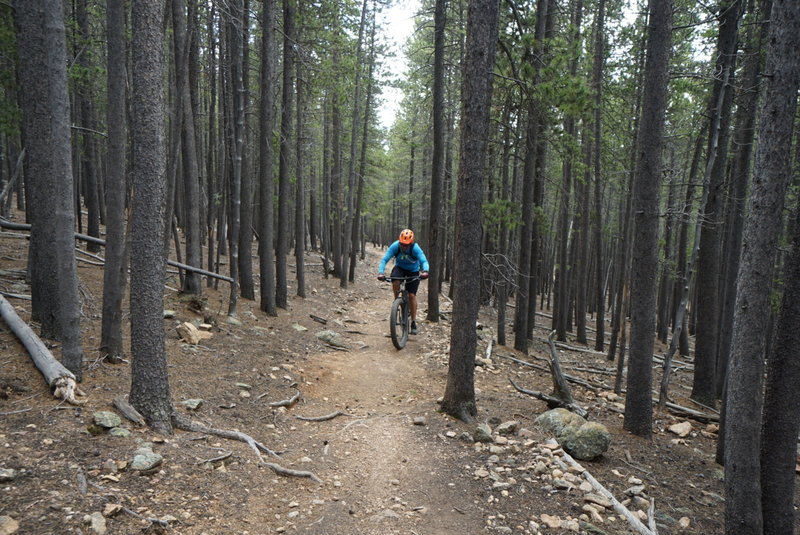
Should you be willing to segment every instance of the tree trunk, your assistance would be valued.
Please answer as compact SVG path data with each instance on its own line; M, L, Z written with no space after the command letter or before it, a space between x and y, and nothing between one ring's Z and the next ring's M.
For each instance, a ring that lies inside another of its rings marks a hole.
M648 33L642 109L637 144L638 155L632 195L633 199L634 237L632 251L631 297L631 337L624 428L631 433L649 438L652 433L652 356L654 341L655 313L655 284L658 266L657 254L659 207L658 198L661 174L661 155L666 106L669 57L671 48L672 12L672 0L650 0Z
M69 103L66 66L66 42L62 3L57 0L44 0L40 2L16 2L15 9L19 64L18 70L22 99L23 128L26 150L26 169L30 191L29 216L32 225L29 252L33 316L41 322L42 336L60 339L62 343L62 362L80 381L82 377L82 348L80 336L80 316L77 271L75 266L73 232L75 221L69 121Z
M593 167L595 189L594 196L593 239L595 250L595 262L596 335L594 350L603 352L605 339L605 279L603 265L602 200L601 148L602 136L602 91L605 57L604 45L605 39L604 23L605 19L605 0L599 0L595 32L595 45L593 70L594 112L593 126L594 130Z
M734 68L738 29L742 2L738 0L727 0L720 5L720 26L717 48L716 72L721 73L715 81L709 105L709 118L719 127L710 129L707 154L710 170L705 186L708 190L706 203L703 208L703 229L698 258L697 291L700 298L697 304L697 314L702 319L697 325L695 352L695 367L691 399L708 406L714 406L716 399L716 367L719 338L719 312L720 230L724 176L727 157L727 143L732 100L730 83Z
M440 266L442 262L440 253L444 236L441 214L443 203L445 140L445 124L444 120L445 104L444 93L445 89L444 44L446 23L447 0L436 0L434 15L434 53L432 97L433 101L433 141L428 242L430 271L427 320L437 323L439 319L439 289L441 276Z
M761 456L762 514L764 521L764 535L778 535L791 533L797 524L794 505L795 487L796 445L800 424L800 391L797 387L800 382L800 359L796 358L800 351L800 330L796 329L800 321L800 231L800 206L796 206L792 250L784 275L786 282L782 305L777 325L775 341L767 361L766 388L765 395L763 436L769 438L761 441Z
M497 35L499 4L496 0L471 0L468 8L467 39L462 92L462 117L461 160L456 207L455 242L455 264L459 270L455 278L453 306L453 324L447 383L441 409L446 413L469 422L477 413L474 388L474 367L477 338L475 327L479 305L479 292L474 291L480 284L480 255L476 254L480 246L481 204L484 169L487 147L492 86L491 70L494 64L494 52Z
M289 233L289 207L291 191L289 172L291 160L292 112L293 90L292 74L294 70L294 0L283 0L283 17L284 25L282 95L280 137L280 144L278 188L278 217L276 259L276 305L284 309L288 308L287 264Z
M127 247L125 233L126 172L127 168L126 147L127 126L126 119L126 83L127 77L125 35L125 10L122 3L112 2L107 5L106 29L108 50L107 83L108 100L107 109L108 147L107 151L108 169L106 177L107 204L105 267L104 271L102 324L100 350L102 355L112 362L119 362L123 355L122 320L122 303L125 292L127 272Z
M171 418L173 410L170 395L165 347L163 315L163 288L165 280L165 258L163 252L165 228L164 213L166 160L164 120L165 108L163 90L165 72L164 47L163 2L156 0L141 0L133 3L132 22L132 78L133 82L132 107L137 111L132 116L131 128L132 140L132 180L133 186L131 232L131 347L132 351L130 403L138 410L153 429L164 434L172 434Z
M242 27L242 87L241 102L244 125L242 133L241 196L238 256L239 270L239 280L241 296L246 299L255 300L255 286L253 278L252 257L253 227L253 201L254 191L253 178L248 156L249 136L249 129L247 125L247 114L249 107L250 86L249 82L250 62L250 21L250 0L244 0Z
M305 123L304 119L308 111L305 105L306 92L304 86L305 82L303 78L303 62L299 60L296 64L296 103L297 107L296 114L297 129L296 144L296 158L294 218L294 246L296 270L296 295L301 298L305 297L305 264L304 260L305 244L305 185L305 160L307 156L305 149L306 141ZM298 2L298 20L303 21L303 2ZM299 42L300 38L298 34L295 38ZM298 29L298 33L302 31L302 26Z
M189 81L188 50L189 39L187 35L185 4L184 0L171 0L175 57L175 72L177 91L176 116L179 112L181 116L181 137L182 179L185 209L184 232L186 243L186 264L202 267L202 256L200 238L200 198L198 153L196 143L195 124L191 100ZM197 273L187 271L184 276L182 291L188 294L200 294L202 290L201 279Z
M260 309L272 317L277 315L275 296L275 273L273 239L274 241L273 174L274 156L272 146L272 136L274 127L272 85L274 77L275 31L275 9L274 0L263 0L261 19L262 26L260 95L259 172L260 195L259 244L260 274L261 288Z
M770 292L786 191L791 171L789 158L800 77L800 32L796 31L800 23L800 3L790 0L774 0L767 54L765 99L759 117L758 146L754 170L753 188L748 203L737 292L726 404L725 453L725 517L726 533L730 535L762 535L763 527L760 461L763 362L770 312Z

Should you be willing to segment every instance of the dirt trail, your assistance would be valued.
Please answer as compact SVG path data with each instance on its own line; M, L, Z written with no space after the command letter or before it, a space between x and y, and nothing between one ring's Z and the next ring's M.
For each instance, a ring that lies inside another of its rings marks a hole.
M450 440L438 435L435 427L446 423L447 417L436 413L436 398L440 396L443 383L431 382L430 357L426 357L432 331L438 328L420 321L421 334L411 337L403 350L397 352L387 335L390 292L388 285L377 286L374 295L346 307L343 320L357 349L348 352L318 353L309 356L305 369L320 378L304 392L304 412L322 414L334 407L347 412L349 416L320 425L320 447L318 476L334 483L328 499L303 518L297 517L294 523L300 533L331 534L430 534L469 533L482 524L481 518L470 515L470 503L460 486L454 483L452 470L457 466L457 455ZM427 296L424 286L420 291L420 320ZM416 417L425 418L425 425L414 425ZM432 372L443 379L445 369ZM309 497L313 509L315 498ZM376 259L368 259L369 267Z

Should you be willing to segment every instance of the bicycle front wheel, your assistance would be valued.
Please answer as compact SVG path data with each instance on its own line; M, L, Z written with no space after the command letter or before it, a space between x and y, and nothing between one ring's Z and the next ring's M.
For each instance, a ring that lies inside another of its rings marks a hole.
M408 338L408 321L407 306L403 299L399 297L393 301L391 308L390 323L390 332L393 344L399 350L405 346Z

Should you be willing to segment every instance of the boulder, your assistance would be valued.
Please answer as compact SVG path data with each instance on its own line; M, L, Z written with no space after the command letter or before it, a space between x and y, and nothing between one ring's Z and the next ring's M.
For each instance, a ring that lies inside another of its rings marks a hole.
M587 461L595 459L604 453L610 445L611 435L605 426L596 422L589 422L584 418L563 408L556 408L541 414L535 421L535 424L540 426L554 434L558 442L565 451L577 459Z

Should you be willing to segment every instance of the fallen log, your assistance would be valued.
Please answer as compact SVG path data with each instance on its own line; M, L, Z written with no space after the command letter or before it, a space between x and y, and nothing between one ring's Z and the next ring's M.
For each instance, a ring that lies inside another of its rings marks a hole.
M52 354L42 341L18 315L12 306L4 297L0 296L0 315L28 352L36 367L41 372L55 397L75 405L82 405L86 401L76 400L76 394L82 394L77 387L77 382L74 374L65 368Z

